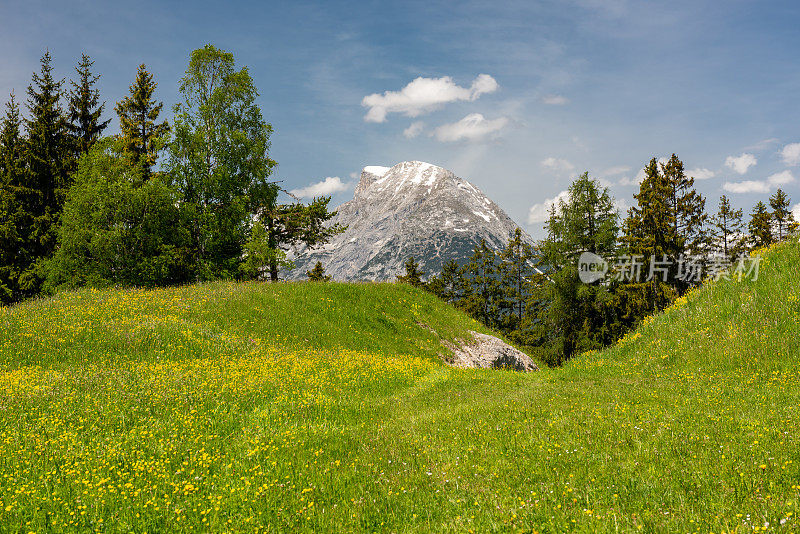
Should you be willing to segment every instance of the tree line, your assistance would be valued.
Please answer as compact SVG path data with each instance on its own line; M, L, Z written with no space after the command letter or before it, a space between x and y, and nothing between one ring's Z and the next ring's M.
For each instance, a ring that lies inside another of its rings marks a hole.
M280 184L272 178L278 165L269 156L271 128L256 104L258 93L246 66L237 70L233 55L210 45L192 52L184 75L179 81L180 102L174 106L172 124L161 118L164 104L156 99L157 82L144 64L140 65L128 94L114 106L121 133L107 137L103 134L110 123L97 86L100 76L93 73L94 61L84 54L75 69L75 80L56 79L49 51L44 54L27 90L24 117L14 92L10 95L0 127L0 303L7 304L65 288L114 285L159 286L219 279L278 279L280 270L292 267L285 254L289 246L303 243L310 247L322 244L344 228L324 225L335 213L328 210L329 197L319 197L306 204L295 199L288 203L279 203Z
M786 193L779 188L766 202L757 202L746 225L742 209L733 209L729 199L723 195L715 213L707 213L705 198L694 188L694 179L685 173L683 164L675 154L664 164L653 158L644 168L645 176L634 196L635 203L622 218L608 189L585 173L573 181L565 198L551 206L545 237L531 246L524 241L518 228L506 247L496 251L484 241L475 246L470 260L461 266L452 260L427 280L414 258L409 258L398 281L424 288L510 338L552 365L559 365L576 354L606 346L619 339L644 318L660 310L703 281L702 270L718 276L754 250L785 239L798 229ZM608 260L626 258L638 268L621 276L607 276L590 283L582 282L578 259L586 252Z

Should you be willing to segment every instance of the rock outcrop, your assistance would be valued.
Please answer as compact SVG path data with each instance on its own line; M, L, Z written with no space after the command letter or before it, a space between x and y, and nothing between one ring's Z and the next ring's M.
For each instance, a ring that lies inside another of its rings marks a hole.
M540 370L532 358L496 337L476 332L468 332L473 336L473 340L454 344L443 342L452 353L445 358L446 362L456 367L469 368L484 368L507 369L525 372Z

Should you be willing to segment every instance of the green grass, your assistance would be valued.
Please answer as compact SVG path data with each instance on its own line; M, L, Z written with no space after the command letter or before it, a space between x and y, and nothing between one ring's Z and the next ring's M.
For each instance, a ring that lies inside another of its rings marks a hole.
M0 532L39 532L84 530L136 532L227 531L631 531L696 532L796 530L800 494L800 245L786 244L768 251L757 281L718 281L693 293L607 351L583 355L563 368L531 373L449 369L436 358L442 346L426 325L448 341L485 328L428 295L404 286L368 284L211 284L156 291L83 291L0 310Z

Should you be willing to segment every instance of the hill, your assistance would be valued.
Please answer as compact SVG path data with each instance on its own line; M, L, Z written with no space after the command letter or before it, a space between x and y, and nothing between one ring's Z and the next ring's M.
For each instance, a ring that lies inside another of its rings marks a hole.
M83 291L0 310L0 530L14 531L365 531L719 531L795 530L800 481L797 452L800 423L800 245L791 242L766 251L758 280L712 282L646 323L611 350L580 356L563 368L533 373L453 369L436 360L440 342L420 322L453 339L478 326L471 320L421 292L403 286L362 284L212 284L156 291Z

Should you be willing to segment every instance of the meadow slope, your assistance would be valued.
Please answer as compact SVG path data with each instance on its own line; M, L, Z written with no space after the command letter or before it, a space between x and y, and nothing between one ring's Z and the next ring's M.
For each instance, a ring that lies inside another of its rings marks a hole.
M424 324L449 341L481 327L467 317L414 288L384 284L210 284L163 290L83 290L0 310L0 532L108 531L113 532L253 531L622 531L743 532L797 529L800 463L800 246L792 242L767 251L758 280L712 282L649 321L612 349L580 356L563 368L531 373L452 369L439 362L440 341Z

